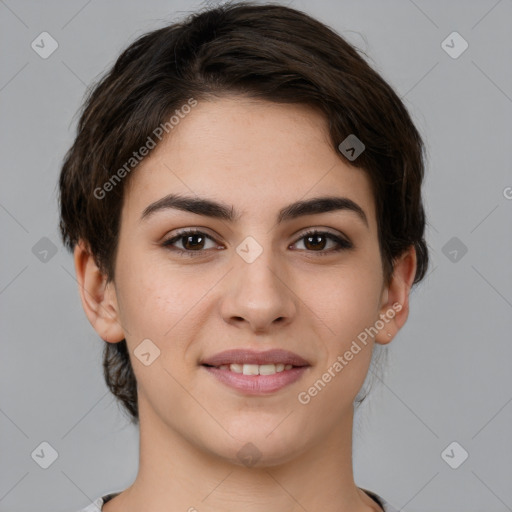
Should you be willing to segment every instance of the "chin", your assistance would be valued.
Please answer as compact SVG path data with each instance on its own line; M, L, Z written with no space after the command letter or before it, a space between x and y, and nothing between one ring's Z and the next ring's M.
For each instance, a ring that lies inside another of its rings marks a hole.
M281 465L295 459L306 447L306 441L298 428L292 425L279 425L286 415L275 419L270 428L268 422L254 422L249 426L234 428L228 429L232 437L226 446L219 450L220 447L218 443L214 449L218 456L227 459L229 463L248 468L261 468Z

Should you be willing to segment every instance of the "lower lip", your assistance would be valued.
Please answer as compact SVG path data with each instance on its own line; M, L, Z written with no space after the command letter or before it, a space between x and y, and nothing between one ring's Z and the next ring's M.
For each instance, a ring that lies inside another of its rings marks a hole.
M254 395L267 394L275 392L295 382L301 378L308 367L297 367L270 375L246 375L228 370L222 370L216 367L202 366L210 373L223 383L230 387L247 394Z

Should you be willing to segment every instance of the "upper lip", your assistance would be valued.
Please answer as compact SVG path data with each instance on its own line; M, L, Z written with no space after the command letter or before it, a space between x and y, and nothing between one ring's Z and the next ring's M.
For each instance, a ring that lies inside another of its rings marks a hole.
M281 349L276 349L264 351L258 351L243 349L231 349L216 354L210 357L203 359L200 364L214 366L219 366L229 364L255 364L260 365L281 363L286 365L289 364L295 366L310 366L309 362L295 353Z

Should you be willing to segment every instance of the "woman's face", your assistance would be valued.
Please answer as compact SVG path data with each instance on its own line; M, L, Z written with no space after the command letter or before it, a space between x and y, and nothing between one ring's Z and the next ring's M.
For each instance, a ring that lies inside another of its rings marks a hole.
M199 102L131 175L123 206L115 278L115 298L138 385L139 407L147 423L208 453L242 465L246 455L269 465L282 463L338 434L352 414L352 404L367 375L374 339L362 334L389 310L379 250L375 206L366 172L351 166L330 146L325 118L307 107L227 97L213 102ZM217 215L218 208L202 208L202 214L183 210L161 200L170 195L222 205L224 216ZM342 198L336 209L325 208L326 202L309 203L313 198ZM290 354L276 353L264 356L270 350L289 351L296 360L286 359ZM201 234L180 236L183 230L196 230ZM289 206L303 201L310 205L304 209ZM294 363L291 371L279 365ZM224 351L241 351L218 357ZM314 229L321 235L306 235ZM352 349L352 357L343 356Z

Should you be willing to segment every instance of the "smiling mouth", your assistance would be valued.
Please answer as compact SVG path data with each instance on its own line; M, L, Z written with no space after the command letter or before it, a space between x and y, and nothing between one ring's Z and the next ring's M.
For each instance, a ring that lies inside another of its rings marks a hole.
M208 373L224 385L229 387L244 395L266 395L275 393L299 380L310 367L310 365L298 366L281 363L250 364L233 363L229 364L221 364L218 366L206 364L201 365Z
M310 361L289 350L277 349L262 351L246 349L231 349L206 357L200 361L200 367L219 382L244 395L263 395L275 393L301 379L311 367Z
M256 364L243 364L234 363L230 364L224 364L219 366L215 366L206 364L203 366L245 375L271 375L285 371L291 370L294 366L290 364L277 363L275 364L264 364L260 365Z

